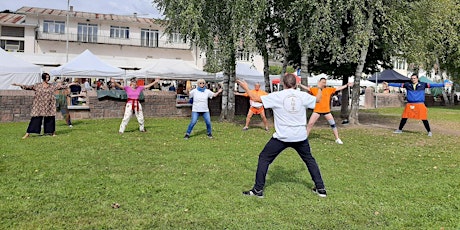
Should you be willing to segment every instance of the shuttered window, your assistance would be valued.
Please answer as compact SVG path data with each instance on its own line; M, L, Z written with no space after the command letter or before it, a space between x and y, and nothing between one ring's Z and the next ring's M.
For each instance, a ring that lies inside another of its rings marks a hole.
M24 27L18 27L2 26L1 29L1 36L18 37L24 37L25 31Z

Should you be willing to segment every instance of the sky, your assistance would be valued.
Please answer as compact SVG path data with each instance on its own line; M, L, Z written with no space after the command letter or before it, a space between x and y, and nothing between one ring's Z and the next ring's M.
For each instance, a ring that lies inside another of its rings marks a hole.
M68 1L75 11L110 14L125 15L133 15L135 12L140 17L158 18L162 17L158 10L152 6L151 0L0 0L0 11L9 10L14 12L23 6L46 8L55 9L66 10L68 5Z

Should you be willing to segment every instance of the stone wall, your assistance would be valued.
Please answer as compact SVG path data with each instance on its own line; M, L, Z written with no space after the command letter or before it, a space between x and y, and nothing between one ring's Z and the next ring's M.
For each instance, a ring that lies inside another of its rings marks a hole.
M70 106L70 115L73 120L84 119L113 118L122 118L124 113L125 100L108 97L98 99L96 91L89 91L87 97L87 106ZM7 122L30 121L30 114L34 96L34 92L26 90L0 90L0 114L1 122ZM191 106L184 106L180 107L176 106L176 93L167 91L144 91L145 100L141 101L145 117L189 117L191 113ZM248 98L240 96L236 96L235 115L246 115L249 107L249 103ZM221 112L222 97L220 96L209 100L209 105L211 116L219 116ZM62 119L61 113L57 112L56 119Z

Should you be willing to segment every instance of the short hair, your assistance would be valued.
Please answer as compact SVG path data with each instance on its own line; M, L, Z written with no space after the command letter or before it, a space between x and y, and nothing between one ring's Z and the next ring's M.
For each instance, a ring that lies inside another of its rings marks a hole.
M319 81L326 80L328 80L326 78L322 77L322 79L321 77Z
M297 84L297 78L294 74L290 73L288 74L286 74L283 78L283 83L286 88L295 88Z
M198 79L197 82L197 84L201 83L205 83L207 82L203 79Z
M41 77L44 82L48 76L50 79L50 75L47 73L42 73Z
M419 79L418 74L414 73L411 75L411 77L414 76L418 79L418 77Z

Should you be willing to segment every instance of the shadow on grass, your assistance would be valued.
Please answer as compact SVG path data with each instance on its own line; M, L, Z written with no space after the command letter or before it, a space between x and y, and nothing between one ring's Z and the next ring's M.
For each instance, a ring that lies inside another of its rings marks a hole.
M309 179L310 175L305 165L300 169L285 169L284 167L280 166L276 166L272 168L269 169L268 173L270 176L268 180L266 182L266 186L264 187L269 187L274 184L279 183L295 183L305 185L309 188L313 187L313 183L300 178L297 174L299 174L299 172L306 173ZM301 161L301 159L298 160Z

